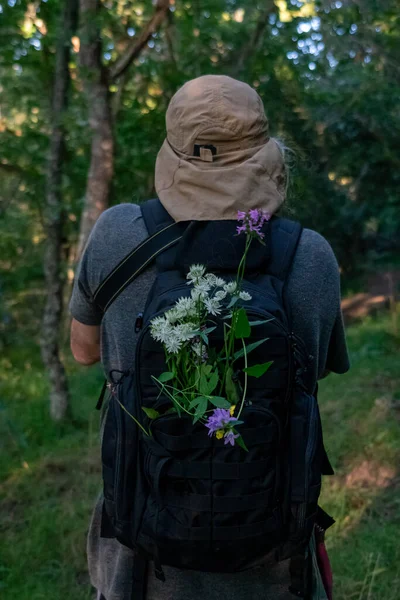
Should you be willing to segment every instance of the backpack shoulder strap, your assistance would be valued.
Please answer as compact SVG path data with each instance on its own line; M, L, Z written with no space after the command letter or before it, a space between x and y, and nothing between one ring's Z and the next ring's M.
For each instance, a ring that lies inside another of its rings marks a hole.
M302 226L297 222L282 218L274 218L271 223L271 256L268 268L268 272L284 282L287 280L292 264L302 232Z
M150 236L175 222L173 219L162 205L159 199L152 199L141 205L141 212L147 229Z
M283 281L282 298L284 308L290 323L292 322L292 318L289 300L287 296L287 282L293 261L302 232L302 226L297 222L282 218L274 218L271 223L270 250L271 254L268 269L268 273Z
M94 295L94 301L103 314L128 285L133 281L155 260L158 255L179 242L187 226L187 223L175 223L162 206L160 202L152 200L142 206L142 211L150 235L127 255L121 261L105 279L99 285Z

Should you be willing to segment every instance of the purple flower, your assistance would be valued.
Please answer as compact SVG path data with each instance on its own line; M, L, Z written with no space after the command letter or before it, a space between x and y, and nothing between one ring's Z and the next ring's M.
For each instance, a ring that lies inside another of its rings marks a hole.
M250 220L254 222L258 222L260 216L263 216L263 213L257 209L250 209L248 213L249 215Z
M225 429L228 424L234 423L238 420L231 416L229 410L227 409L216 408L210 416L205 426L209 429L208 435L210 436L218 430Z
M224 438L224 443L226 446L229 442L233 447L235 443L235 438L236 440L239 436L239 434L233 432L233 430L230 430L226 432Z
M237 234L244 233L245 233L247 229L246 225L242 225L237 227Z
M250 209L248 212L238 211L238 214L237 218L240 224L237 228L237 235L243 233L257 237L261 240L264 236L261 229L265 222L270 221L270 214L267 213L259 209Z

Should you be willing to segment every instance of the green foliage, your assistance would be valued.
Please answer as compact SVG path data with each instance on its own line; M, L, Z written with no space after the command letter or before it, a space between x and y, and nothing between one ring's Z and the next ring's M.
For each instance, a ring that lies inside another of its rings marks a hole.
M172 95L185 80L207 73L227 73L249 82L261 95L269 117L272 135L282 137L295 153L287 152L291 173L286 213L325 235L333 246L345 274L373 262L384 268L399 246L400 198L398 82L400 58L400 17L397 0L352 2L294 1L259 3L253 1L207 0L183 2L176 0L169 25L153 36L148 47L122 80L109 83L115 119L116 156L112 203L140 201L154 194L154 161L165 134L164 112ZM91 411L101 379L100 371L71 370L72 421L58 427L48 419L47 386L36 345L44 296L42 267L43 245L42 216L52 88L60 1L30 3L19 1L1 4L0 41L0 346L1 364L0 431L2 540L8 556L1 556L2 593L8 600L72 597L77 600L91 599L84 556L85 530L100 479L96 437L97 421ZM320 385L327 446L337 467L338 477L325 483L325 504L339 521L329 536L339 600L350 597L395 600L397 596L398 530L398 492L395 479L385 486L378 479L358 488L345 485L347 473L365 460L396 469L398 462L398 341L391 335L389 323L379 319L350 329L353 370L344 378L330 377ZM78 230L90 151L90 132L75 51L71 61L72 88L67 123L66 165L63 184L65 218L63 256L65 273ZM129 42L134 40L153 10L152 3L129 0L124 5L108 2L101 17L105 65L114 62ZM225 387L229 404L238 404L239 396L232 369L226 373ZM234 357L244 357L243 348Z
M146 415L149 419L153 420L159 417L160 415L160 413L154 409L145 407L142 406L142 410L144 411Z
M250 367L244 368L244 372L245 372L250 376L258 378L265 374L272 364L272 361L271 361L261 364L254 365Z
M165 133L164 114L170 97L185 80L207 73L224 73L239 77L255 87L263 99L270 120L271 134L284 138L297 156L286 154L292 170L287 211L327 237L338 254L343 271L353 270L366 257L384 256L398 248L400 215L398 142L400 130L398 99L400 17L397 2L330 3L320 1L276 1L258 5L250 0L234 3L227 0L204 0L197 2L175 1L169 22L153 35L145 51L122 79L109 84L115 119L116 155L112 203L139 201L154 194L154 162ZM8 232L20 236L13 226L13 217L28 205L36 226L40 230L51 105L50 89L53 77L58 15L62 5L56 0L31 4L20 2L2 4L0 31L1 133L0 165L1 199L0 239ZM70 65L73 86L66 124L68 133L63 188L66 220L65 231L66 257L77 236L88 165L90 133L75 50ZM131 0L122 7L117 3L106 5L101 14L104 64L111 65L136 38L153 11L151 3ZM42 245L29 255L39 271ZM27 246L33 250L32 238L21 232ZM14 262L25 263L26 255L18 255ZM74 50L80 46L76 38Z
M170 372L164 372L158 377L158 381L161 383L165 383L172 380L174 377L174 373Z
M234 374L231 366L226 370L225 381L225 389L227 398L231 405L236 405L239 401L239 395L237 386L234 381Z
M234 326L234 330L236 339L248 338L251 333L251 329L247 315L246 310L242 308L238 310L237 315L236 321Z
M259 340L248 345L247 345L244 350L243 348L234 353L234 359L235 361L243 357L246 353L248 356L251 352L262 344L266 342L269 338L265 338L261 340Z
M399 419L400 384L398 365L399 339L393 332L393 324L389 316L374 319L368 318L361 324L350 328L348 337L352 367L350 372L344 376L331 375L320 383L321 412L326 447L336 472L335 477L325 477L321 504L336 520L336 524L328 533L327 541L333 565L335 584L335 597L340 600L351 597L395 600L398 592L392 586L399 576L398 566L400 557L397 538L400 510L398 487L398 465L400 456Z
M199 389L200 393L207 396L211 395L214 391L218 384L219 378L218 371L216 370L208 377L202 368L199 383Z

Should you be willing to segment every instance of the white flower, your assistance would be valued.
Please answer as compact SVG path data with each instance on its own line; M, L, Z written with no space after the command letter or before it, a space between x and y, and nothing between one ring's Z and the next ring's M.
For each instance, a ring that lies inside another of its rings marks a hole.
M201 292L205 292L203 293L210 291L211 287L209 283L205 278L202 277L198 279L194 287L194 289L196 289L200 291Z
M194 316L196 315L196 304L192 297L180 297L175 306L175 312L177 319L183 319L187 317Z
M165 317L170 324L173 325L177 322L178 318L179 318L175 307L169 310L165 313Z
M220 290L215 293L214 298L219 301L221 301L227 296L227 292L223 290Z
M225 285L225 281L221 278L212 273L210 273L205 276L206 281L213 287L222 287Z
M244 291L243 291L239 293L239 298L244 301L250 301L252 298L252 296L248 293Z
M152 328L156 328L158 327L165 322L165 317L163 316L158 316L151 320L151 326Z
M165 343L167 351L171 353L176 354L178 353L181 347L181 342L178 338L174 336L170 336L166 341Z
M169 338L173 330L171 324L163 317L157 317L151 321L151 336L156 340L165 343Z
M188 281L188 285L195 283L203 276L206 270L205 266L200 264L195 264L190 267L187 277Z
M237 289L237 285L236 281L233 281L226 284L225 284L223 289L229 294L234 294Z
M192 349L195 354L200 357L202 353L202 349L203 347L201 343L197 342L191 345Z
M221 313L221 305L220 303L217 299L208 297L203 300L203 303L209 313L215 316L216 316Z
M191 295L192 299L196 302L205 295L207 295L207 293L204 293L199 290L196 288L195 288L191 290Z
M208 355L207 354L207 348L205 344L201 344L200 342L195 342L197 343L192 344L191 348L196 355L197 356L203 360L207 360Z
M174 334L181 342L185 342L191 339L196 336L196 324L191 322L178 325L174 328Z

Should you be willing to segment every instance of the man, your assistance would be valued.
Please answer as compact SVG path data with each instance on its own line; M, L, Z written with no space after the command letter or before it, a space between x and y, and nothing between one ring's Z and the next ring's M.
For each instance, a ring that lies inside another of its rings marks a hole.
M172 99L166 115L167 137L157 157L156 170L156 190L161 203L175 221L197 220L202 221L236 219L237 212L257 207L274 215L284 202L287 177L282 148L268 133L268 124L260 97L248 85L225 76L204 76L187 83ZM78 271L70 306L72 316L71 347L75 359L82 364L91 365L101 360L106 376L112 369L125 370L133 365L137 335L135 329L137 315L143 312L156 272L151 266L120 294L104 316L94 301L94 292L105 278L124 257L148 236L139 205L121 204L103 213L93 229ZM294 332L302 338L314 359L311 373L314 383L328 371L344 374L349 368L340 304L339 268L329 244L317 233L305 229L301 236L290 274L287 288ZM293 597L288 590L290 580L288 560L277 564L272 556L268 556L262 566L248 571L232 574L204 573L165 567L166 583L159 582L150 571L147 589L147 600L163 599L188 600L230 598L240 600L288 600ZM132 582L133 553L115 540L101 538L102 497L95 508L88 539L89 569L92 583L105 600L127 600L136 596Z

